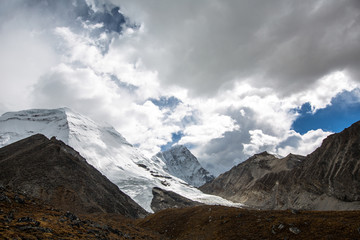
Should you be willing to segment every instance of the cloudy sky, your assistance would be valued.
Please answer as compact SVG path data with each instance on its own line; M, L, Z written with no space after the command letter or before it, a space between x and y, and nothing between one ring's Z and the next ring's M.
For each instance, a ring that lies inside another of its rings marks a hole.
M360 0L272 0L244 0L234 1L212 0L183 1L150 0L1 0L0 8L0 113L33 108L57 108L66 106L97 121L105 121L113 126L146 155L150 156L175 144L186 144L198 158L203 166L217 175L254 154L265 150L285 157L289 152L306 155L320 145L323 138L334 132L338 132L360 119Z

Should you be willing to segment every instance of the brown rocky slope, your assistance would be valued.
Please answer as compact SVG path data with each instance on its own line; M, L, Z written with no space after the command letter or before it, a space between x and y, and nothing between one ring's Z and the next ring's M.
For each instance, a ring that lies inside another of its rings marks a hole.
M125 216L134 218L143 217L147 214L142 208L129 197L121 191L103 175L93 167L73 149L62 142L53 138L50 140L40 134L38 134L9 145L0 149L0 185L7 186L25 194L42 200L46 203L50 203L58 208L76 213L91 213L95 212L112 213L118 213Z
M143 219L132 219L126 218L119 214L109 213L97 213L76 215L70 212L58 210L53 206L44 204L40 201L4 187L0 187L0 239L87 239L109 240L114 239L185 239L222 239L335 239L360 239L360 211L329 212L309 211L253 210L216 206L202 206L174 209L169 209L150 215Z
M45 204L40 200L22 194L11 189L0 186L0 239L5 240L24 239L28 240L51 239L72 240L89 239L93 240L130 239L165 239L161 235L151 230L147 230L136 226L134 219L126 218L123 215L114 213L104 213L82 214L78 215L68 211L63 211L58 209L53 206Z
M243 203L252 207L267 209L286 209L290 208L316 210L339 210L360 209L360 122L356 122L350 127L339 133L328 136L323 142L321 146L312 153L305 157L294 155L290 155L281 159L267 153L258 154L252 157L223 174L211 182L204 185L199 188L204 192L221 196L234 201Z

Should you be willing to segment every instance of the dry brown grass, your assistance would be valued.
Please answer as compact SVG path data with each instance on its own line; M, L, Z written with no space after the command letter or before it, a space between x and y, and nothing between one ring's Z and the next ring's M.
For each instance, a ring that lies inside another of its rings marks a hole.
M23 195L6 190L0 191L0 239L85 239L162 239L160 235L150 230L141 229L134 224L134 220L128 219L118 214L96 214L76 216L68 212L55 209L51 206L43 204L38 200L28 198Z
M360 211L345 211L339 212L335 211L329 212L303 211L298 212L290 211L277 211L251 210L241 209L219 206L199 206L190 208L165 210L138 221L138 225L144 228L158 232L172 239L360 239ZM297 228L300 232L296 234L290 231L291 228L295 233Z

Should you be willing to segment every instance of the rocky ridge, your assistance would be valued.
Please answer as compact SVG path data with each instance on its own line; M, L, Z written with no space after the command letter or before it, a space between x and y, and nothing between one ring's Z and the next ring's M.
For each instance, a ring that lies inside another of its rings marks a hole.
M29 196L43 200L46 203L55 205L59 208L76 213L93 213L97 212L106 213L117 213L127 217L136 218L145 216L148 213L143 209L129 197L92 166L88 164L84 158L76 151L62 142L53 138L50 140L41 134L37 134L30 137L11 144L0 149L0 184L24 193Z
M294 155L290 155L284 158L279 159L272 155L265 152L254 156L242 163L234 167L211 182L200 187L201 190L207 193L215 194L234 201L246 204L253 207L265 209L286 209L290 208L301 209L332 210L339 210L360 209L360 122L356 122L350 127L339 133L328 136L323 142L321 146L312 153L305 157Z

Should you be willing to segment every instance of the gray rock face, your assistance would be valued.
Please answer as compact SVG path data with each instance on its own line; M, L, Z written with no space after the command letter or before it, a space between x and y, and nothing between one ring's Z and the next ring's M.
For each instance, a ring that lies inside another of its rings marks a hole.
M246 204L252 207L268 209L285 209L289 208L300 209L323 210L337 210L360 209L360 121L340 133L331 135L324 140L321 146L312 153L305 157L291 154L285 158L279 159L269 154L265 153L257 154L223 174L211 182L199 188L204 192L221 196L230 200Z
M307 191L318 194L325 194L347 202L360 201L360 121L340 133L331 135L325 139L320 147L314 152L307 156L306 160L296 172L297 183L301 185ZM304 183L303 179L308 180Z
M167 191L160 188L154 187L152 192L154 197L153 197L151 205L152 210L155 212L169 208L178 208L194 206L202 205L201 203L194 201L193 201L182 196L171 191Z
M103 175L93 167L73 149L62 142L53 138L50 140L40 134L38 134L9 145L0 149L0 185L9 186L29 196L38 198L61 209L77 213L91 213L96 212L119 213L125 216L135 218L144 216L148 213L121 191Z
M240 164L234 167L230 170L219 176L213 181L200 187L201 190L207 193L218 195L235 202L239 202L257 206L260 204L255 204L253 199L254 189L262 190L262 188L269 188L265 185L261 184L261 180L272 176L276 176L280 173L287 172L298 166L305 157L291 154L284 158L280 159L264 151L263 153L257 154ZM271 185L271 188L276 188L278 183L274 182L275 185ZM262 199L265 197L256 195L255 198L260 197ZM267 206L270 208L274 208L276 206Z
M202 167L195 156L184 146L180 145L175 146L168 150L157 154L154 156L162 160L166 165L167 171L171 174L183 180L193 186L197 187L202 185L214 179L214 176L212 175L206 170Z

